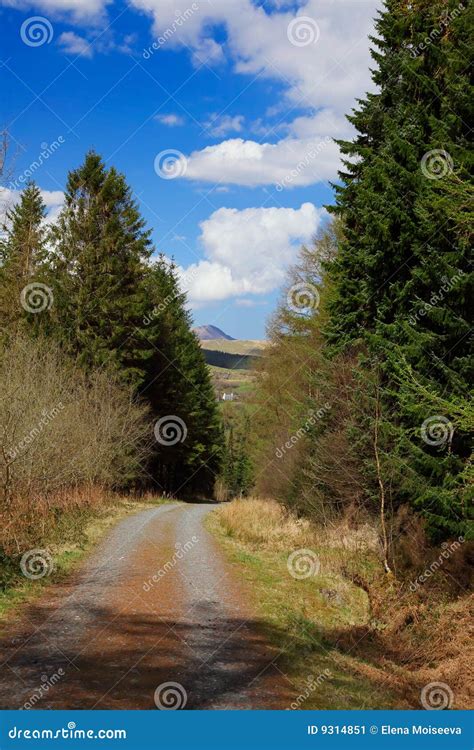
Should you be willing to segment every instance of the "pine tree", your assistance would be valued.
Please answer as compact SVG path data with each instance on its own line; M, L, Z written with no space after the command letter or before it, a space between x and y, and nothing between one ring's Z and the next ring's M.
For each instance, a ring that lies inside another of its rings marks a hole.
M468 148L471 113L468 67L472 8L450 0L421 0L408 4L399 0L389 0L377 23L376 51L372 53L377 66L372 76L379 93L367 95L350 118L358 133L353 142L341 142L342 151L348 158L337 191L336 212L345 219L345 236L338 256L329 268L334 282L330 321L326 333L332 352L358 346L367 351L371 368L381 366L381 386L385 394L383 411L388 417L384 431L399 468L395 502L410 501L427 518L434 534L465 533L467 508L461 481L470 452L468 436L459 429L441 456L437 446L423 443L420 434L424 420L430 418L433 400L449 393L456 399L465 399L471 370L468 299L473 287L470 272L469 204L472 161ZM413 375L432 399L416 397L410 381ZM448 421L455 418L449 413L437 415Z
M57 334L68 350L78 356L80 363L89 368L106 365L117 370L124 379L136 386L143 381L153 346L147 338L143 321L148 305L145 290L146 265L151 253L150 236L124 177L113 168L107 169L98 154L89 151L82 166L69 173L65 196L65 204L53 231L55 290L55 319Z
M151 266L147 279L147 293L149 308L145 321L147 325L147 335L154 343L153 354L149 363L145 383L140 393L149 403L157 421L163 419L163 436L157 439L154 459L151 465L151 472L160 486L167 491L187 494L198 493L208 496L212 493L215 478L220 468L222 441L221 428L216 399L199 341L191 329L191 319L186 307L186 297L180 290L178 275L174 266L162 256ZM165 432L167 422L180 439L168 443Z
M0 247L0 315L4 335L21 325L31 330L37 330L40 321L52 303L52 294L48 283L48 272L46 264L46 231L44 223L46 208L39 189L34 183L29 183L21 194L19 202L7 212L3 229L5 234Z

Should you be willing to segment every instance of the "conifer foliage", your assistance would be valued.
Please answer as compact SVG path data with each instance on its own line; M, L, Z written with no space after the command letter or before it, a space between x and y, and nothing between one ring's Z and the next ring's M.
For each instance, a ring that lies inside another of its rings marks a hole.
M3 291L0 299L2 336L5 342L22 326L26 335L39 336L60 346L66 362L74 361L89 379L109 373L111 384L120 384L140 402L148 419L148 459L140 448L136 476L156 489L179 494L212 495L215 475L219 472L221 449L221 432L216 400L199 343L191 328L191 320L175 266L162 256L154 263L150 235L124 176L113 167L108 168L97 153L89 151L82 165L70 172L67 180L64 205L56 222L48 228L44 221L45 209L39 189L33 184L26 186L18 204L7 214L5 238L1 247L0 273ZM130 473L115 478L117 486L131 479ZM25 300L25 289L35 296Z
M433 540L472 534L472 440L474 417L469 391L472 380L472 277L470 256L472 216L472 153L469 148L472 98L468 68L472 53L472 6L452 0L387 0L376 22L373 78L377 91L366 95L348 118L357 130L353 140L339 142L345 161L336 189L336 205L330 208L338 222L309 250L302 251L299 273L288 281L319 289L320 304L306 316L297 316L284 298L270 333L273 345L264 358L264 369L257 395L263 429L255 429L254 455L267 461L259 474L260 488L323 520L361 507L380 518L384 552L389 548L383 516L388 513L402 516L407 506L420 515ZM275 434L280 445L275 455ZM327 254L328 241L335 251ZM308 420L311 413L323 416Z
M13 331L18 332L19 326L26 325L37 328L38 316L34 315L39 306L41 311L49 307L52 301L50 288L47 283L49 276L46 260L46 231L44 225L46 208L39 189L34 183L29 183L23 191L19 203L6 212L3 240L0 245L0 312L2 335L6 336Z

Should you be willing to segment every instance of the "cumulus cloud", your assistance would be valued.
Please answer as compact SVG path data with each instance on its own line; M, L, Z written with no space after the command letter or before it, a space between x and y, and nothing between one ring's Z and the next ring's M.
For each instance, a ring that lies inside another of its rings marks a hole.
M299 209L285 208L250 208L239 210L232 208L220 208L200 224L201 234L200 239L204 249L205 259L180 270L183 286L187 290L191 303L201 303L248 295L269 293L283 283L286 268L295 258L301 243L309 241L316 232L325 212L310 203L303 203Z
M132 4L152 17L154 35L162 34L168 27L174 30L168 42L171 47L186 46L194 56L205 48L214 49L212 59L219 60L223 53L236 72L259 79L266 78L280 81L285 87L284 97L273 114L273 122L266 129L260 120L254 130L261 138L262 142L231 139L191 154L186 178L251 186L284 181L286 187L335 178L339 164L338 148L333 144L325 149L303 169L301 163L315 144L327 137L346 137L350 131L344 117L354 104L356 98L372 87L369 68L371 63L368 36L373 33L373 20L380 0L306 0L295 9L294 4L275 0L270 11L250 0L215 0L211 3L199 4L177 29L173 26L178 6L174 0L132 0ZM218 137L242 131L237 120L223 116L221 128L217 125L212 134ZM273 144L273 137L283 129L289 130L287 137ZM291 182L286 178L298 169ZM302 109L310 114L298 116ZM219 29L219 43L214 39Z
M104 14L105 9L113 0L0 0L0 6L12 7L22 10L37 9L42 11L55 17L60 16L67 15L81 23L87 23L91 24L97 22Z
M297 10L281 3L276 3L274 12L267 13L262 5L258 7L250 0L215 0L211 3L196 3L197 9L190 13L178 28L173 27L180 4L173 0L132 0L132 5L153 17L153 31L157 37L170 27L175 30L169 41L170 46L186 46L199 55L204 48L213 49L213 59L220 59L224 45L226 58L231 59L237 72L262 76L284 81L288 84L288 94L291 102L303 102L303 106L332 107L344 111L357 95L361 95L370 81L369 69L370 59L367 38L373 31L373 18L380 3L376 0L306 0ZM302 46L298 31L304 23L302 17L310 20L310 35ZM224 28L227 34L225 42L217 43L213 31Z
M192 153L188 158L186 171L184 175L187 179L229 183L251 187L262 185L273 184L279 189L310 184L335 178L339 162L339 149L329 136L322 137L318 136L314 138L287 138L275 144L257 142L240 138L234 138Z
M234 132L241 132L243 128L245 119L243 115L237 115L233 116L229 115L220 115L214 112L204 124L204 128L213 136L222 136Z
M63 32L60 36L58 42L64 53L77 56L92 57L93 53L91 44L84 38L74 32L71 31L67 32Z

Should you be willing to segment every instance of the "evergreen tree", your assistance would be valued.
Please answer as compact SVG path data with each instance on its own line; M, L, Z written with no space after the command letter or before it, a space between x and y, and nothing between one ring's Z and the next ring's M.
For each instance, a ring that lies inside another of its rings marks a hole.
M34 183L29 183L21 194L19 202L7 212L4 227L4 237L0 247L0 316L4 335L10 330L16 329L21 323L27 323L29 330L37 330L40 320L44 321L44 316L36 313L45 313L52 303L52 293L47 283L49 274L45 263L46 257L46 230L44 224L46 208L39 189Z
M340 143L347 158L337 191L336 212L345 219L345 235L337 259L329 266L334 285L327 336L332 352L360 345L367 349L371 368L380 368L386 420L387 450L394 450L399 482L395 502L409 501L427 517L435 534L466 533L467 506L462 482L470 451L468 435L459 429L443 453L420 436L422 425L431 415L433 400L449 393L456 399L466 399L471 367L468 302L472 287L469 258L469 178L473 167L469 150L470 94L467 61L470 57L469 36L472 25L472 8L450 0L406 2L388 0L377 22L376 50L372 53L377 65L373 75L379 93L368 95L349 119L359 132L354 141ZM412 388L412 376L431 397L422 400ZM440 416L448 422L455 418L449 412Z
M220 466L222 441L220 420L214 391L199 342L191 328L191 319L186 307L186 297L180 290L178 275L174 266L162 256L150 269L147 279L147 295L149 302L149 310L145 319L147 326L147 335L154 343L153 354L149 362L145 383L140 392L148 401L158 422L162 418L163 429L155 428L156 443L151 472L163 489L171 492L212 494L214 482ZM166 429L168 423L170 432L167 440ZM173 440L173 428L178 439Z
M55 290L55 322L58 336L68 349L88 368L106 365L116 369L124 379L136 386L143 382L148 362L152 352L152 345L147 338L143 320L148 306L145 290L146 265L151 253L150 236L124 177L113 168L107 169L98 154L89 151L82 166L69 173L65 195L65 204L53 231Z

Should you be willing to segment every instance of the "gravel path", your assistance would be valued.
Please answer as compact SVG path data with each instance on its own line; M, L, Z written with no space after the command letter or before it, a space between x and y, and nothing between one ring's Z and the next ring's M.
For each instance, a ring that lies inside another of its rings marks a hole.
M0 708L49 708L146 709L179 707L213 709L287 708L294 698L294 692L278 668L278 654L263 635L263 629L249 603L249 591L201 523L213 505L193 504L171 504L140 512L123 520L107 536L78 572L64 583L51 586L40 600L27 607L0 643Z

